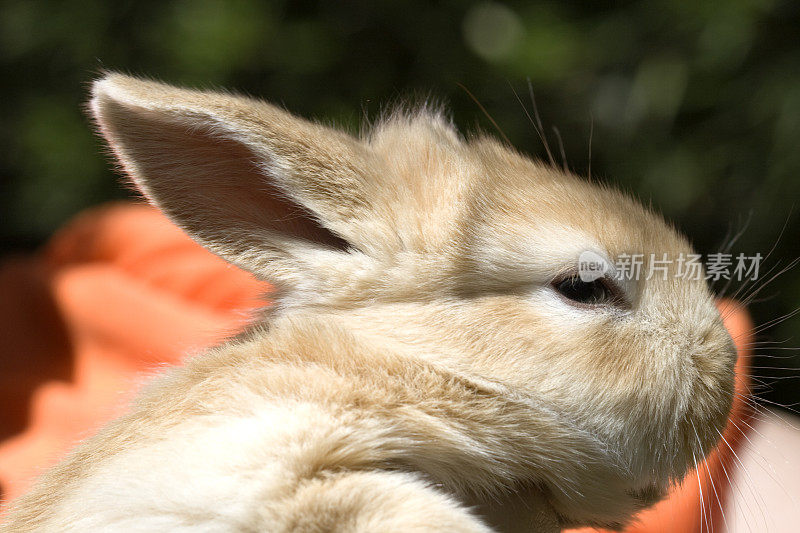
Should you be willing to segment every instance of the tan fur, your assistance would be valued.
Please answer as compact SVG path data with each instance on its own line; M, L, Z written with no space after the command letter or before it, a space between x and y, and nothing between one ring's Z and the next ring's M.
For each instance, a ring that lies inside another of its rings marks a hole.
M611 258L623 253L691 253L688 243L657 216L616 191L555 171L485 137L464 141L440 113L425 111L393 114L360 139L299 119L263 102L224 94L189 91L113 74L95 83L91 110L127 174L151 201L209 250L277 285L277 306L246 334L163 374L144 389L128 414L87 440L16 503L2 531L168 530L173 531L554 531L563 526L585 524L622 527L637 510L653 502L715 444L731 404L734 350L704 282L668 277L622 283L629 307L579 308L554 293L552 279L574 267L579 253L590 248Z

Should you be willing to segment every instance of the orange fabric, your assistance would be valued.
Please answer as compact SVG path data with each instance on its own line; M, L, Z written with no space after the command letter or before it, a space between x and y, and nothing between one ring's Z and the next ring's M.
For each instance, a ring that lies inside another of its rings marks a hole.
M60 458L74 443L123 410L128 393L145 375L219 341L242 328L255 308L266 303L259 298L269 287L202 249L150 206L122 204L93 210L82 215L54 237L39 257L6 260L0 268L0 439L0 484L4 501L18 495L28 487L34 475ZM690 476L668 500L645 512L631 532L701 531L698 478ZM723 312L739 349L738 375L746 376L751 325L744 309L728 302ZM719 484L733 463L729 449L723 448L708 461L720 500L727 489ZM719 510L705 467L700 472L703 499L712 515ZM737 402L733 419L739 425L749 415L741 402ZM732 426L725 436L734 448L739 444ZM744 377L738 378L737 389L743 393L748 385Z
M4 499L14 498L28 487L34 474L54 462L76 442L122 411L129 393L145 374L157 370L161 365L178 363L187 353L198 352L242 328L267 286L201 248L152 208L142 205L119 205L89 211L55 235L39 258L14 260L0 268L0 347L2 404L0 410L0 482Z

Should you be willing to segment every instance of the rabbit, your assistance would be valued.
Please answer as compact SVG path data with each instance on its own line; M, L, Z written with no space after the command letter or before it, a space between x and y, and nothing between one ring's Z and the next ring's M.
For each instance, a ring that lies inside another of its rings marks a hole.
M89 107L97 126L135 188L200 245L274 286L273 302L245 332L162 373L143 388L127 413L84 442L12 505L1 531L224 531L317 532L552 531L583 525L619 529L664 496L668 488L714 447L727 420L733 396L735 349L704 280L669 276L615 276L614 260L624 254L665 254L672 259L693 252L689 242L659 216L629 196L532 159L485 135L461 136L442 110L428 106L391 112L359 137L297 117L264 101L227 93L184 89L110 72L94 83ZM602 265L588 280L578 269L580 255L588 252Z

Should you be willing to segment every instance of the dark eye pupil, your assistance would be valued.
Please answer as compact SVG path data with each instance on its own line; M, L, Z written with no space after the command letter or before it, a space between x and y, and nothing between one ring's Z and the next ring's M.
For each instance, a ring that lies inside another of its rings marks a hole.
M577 302L588 304L596 304L605 302L610 299L610 293L601 278L590 282L582 281L578 276L566 278L555 285L556 290L565 297Z

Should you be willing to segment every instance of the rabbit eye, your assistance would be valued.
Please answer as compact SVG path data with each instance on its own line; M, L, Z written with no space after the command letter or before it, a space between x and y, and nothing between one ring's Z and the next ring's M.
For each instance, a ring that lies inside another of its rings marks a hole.
M596 305L612 303L616 303L618 299L617 293L611 287L605 277L590 281L583 281L578 275L574 275L554 281L553 286L556 291L564 297L570 300L581 304L590 305Z

